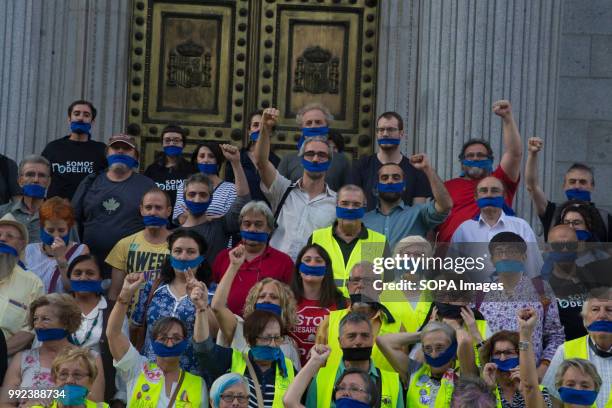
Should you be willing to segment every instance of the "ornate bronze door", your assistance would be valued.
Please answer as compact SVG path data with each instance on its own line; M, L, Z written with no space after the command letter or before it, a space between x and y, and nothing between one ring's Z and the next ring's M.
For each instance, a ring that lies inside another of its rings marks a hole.
M160 130L169 123L177 123L188 129L188 151L200 140L230 141L241 145L246 137L245 128L249 113L258 108L273 106L280 108L281 118L273 143L277 152L294 150L299 131L295 116L300 107L310 102L321 102L330 108L335 118L332 127L344 134L347 152L354 156L371 152L375 110L377 51L378 1L371 0L133 0L128 100L128 131L140 137L145 164L151 163L155 152L160 150Z

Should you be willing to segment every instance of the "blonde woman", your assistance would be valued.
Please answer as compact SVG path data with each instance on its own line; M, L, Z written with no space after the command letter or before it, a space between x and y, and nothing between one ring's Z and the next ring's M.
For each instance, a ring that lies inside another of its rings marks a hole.
M240 251L238 247L230 251L230 265L227 270L217 288L211 303L211 307L219 324L220 328L216 344L243 351L248 347L243 335L243 326L244 320L239 316L234 314L227 306L227 300L232 283L237 271L244 260L244 250ZM297 319L295 299L291 290L287 285L271 278L265 278L254 285L248 293L244 309L244 316L245 320L254 310L264 310L273 312L280 316L283 323L283 330L290 331L294 326ZM285 356L289 358L297 369L301 367L299 354L293 340L287 336L280 347Z
M45 407L52 408L63 407L68 406L78 408L108 407L108 404L101 402L97 403L88 399L94 386L94 382L98 377L98 370L95 359L89 349L71 348L66 348L53 361L51 371L52 378L56 385L56 397L50 405L34 405L33 408L41 408Z

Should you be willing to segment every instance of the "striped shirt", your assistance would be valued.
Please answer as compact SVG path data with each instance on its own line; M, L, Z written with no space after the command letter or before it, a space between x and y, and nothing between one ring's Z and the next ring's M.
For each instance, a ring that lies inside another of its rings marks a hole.
M212 200L206 212L206 215L211 216L222 216L227 212L236 198L237 194L235 185L232 183L223 181L213 190ZM184 184L181 184L177 189L176 203L173 212L172 219L177 220L179 216L185 212L184 190Z

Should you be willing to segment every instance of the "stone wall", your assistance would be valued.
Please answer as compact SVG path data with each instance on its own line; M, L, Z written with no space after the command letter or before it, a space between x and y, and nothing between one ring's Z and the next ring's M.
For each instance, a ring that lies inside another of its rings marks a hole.
M591 164L595 169L596 192L592 198L598 205L612 210L612 0L565 0L563 7L558 112L558 122L556 139L554 199L559 200L565 199L561 187L563 174L573 162L582 161Z

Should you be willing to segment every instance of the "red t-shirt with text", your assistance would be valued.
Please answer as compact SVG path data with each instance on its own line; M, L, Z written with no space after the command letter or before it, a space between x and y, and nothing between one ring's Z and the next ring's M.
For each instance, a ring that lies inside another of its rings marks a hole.
M324 319L331 311L336 310L336 305L327 308L319 306L319 301L315 300L301 299L297 305L297 313L298 321L296 325L290 333L297 345L301 361L303 367L306 364L310 350L314 346L317 329L322 323Z

